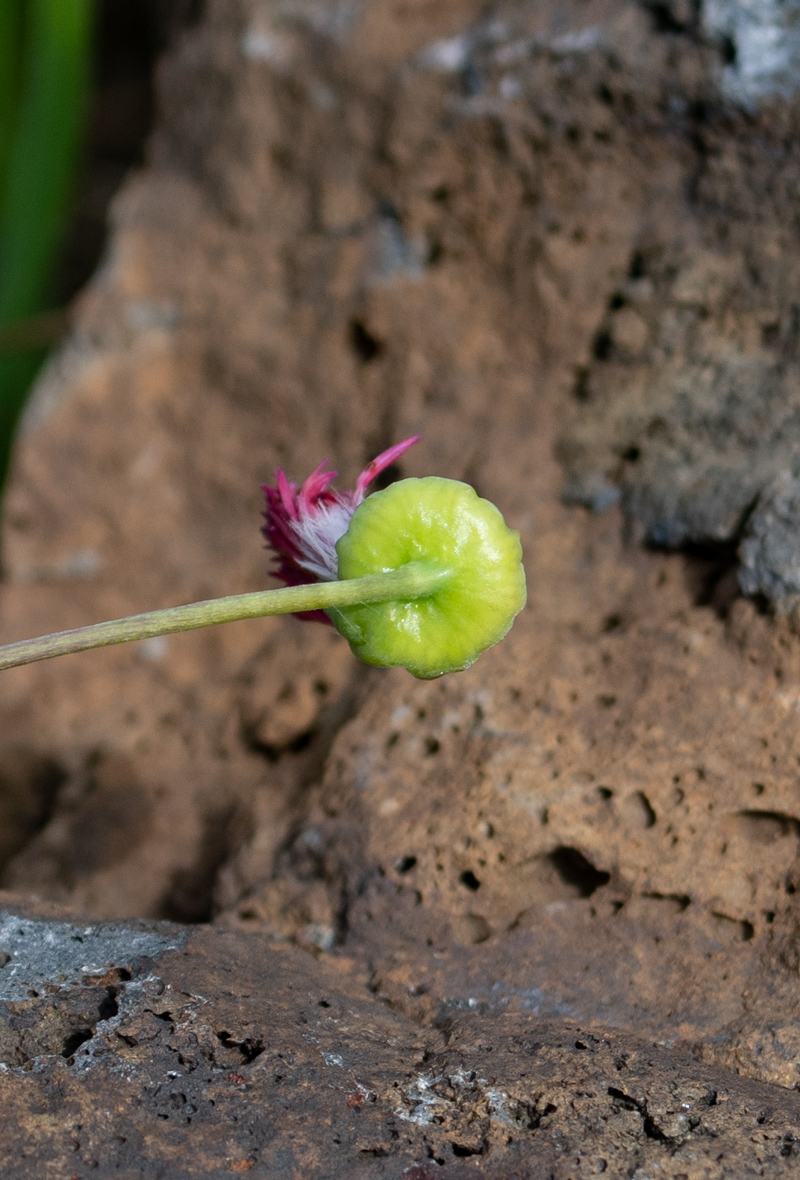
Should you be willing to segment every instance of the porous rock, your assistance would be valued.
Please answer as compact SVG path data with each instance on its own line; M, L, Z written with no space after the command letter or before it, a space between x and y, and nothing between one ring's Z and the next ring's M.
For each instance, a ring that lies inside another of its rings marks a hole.
M467 478L522 532L530 600L507 640L466 672L434 683L358 666L334 631L288 619L244 623L14 670L0 679L4 885L67 907L66 922L212 921L154 970L176 1001L147 1000L134 949L101 965L132 976L68 980L69 1001L29 996L7 1021L6 1109L48 1113L8 1143L55 1160L78 1123L75 1171L297 1174L428 1175L442 1158L452 1175L574 1174L580 1141L619 1133L617 1163L598 1145L595 1168L719 1175L792 1167L797 1042L800 644L791 627L737 596L732 555L751 510L753 537L775 479L795 470L793 107L784 101L745 116L718 97L719 49L689 17L625 0L529 5L343 3L213 1L161 69L161 118L146 167L118 197L108 258L78 306L74 334L41 380L21 435L5 508L0 623L4 640L265 584L258 485L280 466L298 480L329 456L347 487L378 449L415 432L424 436L395 473ZM279 1030L306 1073L287 1100L283 1065L256 1048ZM713 552L649 552L632 543L624 513L655 540L714 542ZM565 465L576 488L602 515L563 503ZM708 1131L684 1141L683 1105ZM370 1069L347 1074L351 1044ZM624 1081L626 1058L645 1071Z
M0 1141L6 1175L23 1178L45 1175L220 1177L241 1172L259 1176L430 1178L436 1176L503 1178L586 1174L738 1177L795 1174L800 1121L793 1096L698 1062L688 1055L615 1032L603 1032L522 1013L487 1016L475 1008L444 1015L428 1028L398 1014L369 994L348 958L313 959L292 946L280 947L259 937L201 929L72 923L20 914L2 910L1 938L13 949L0 977L3 994L2 1025L18 1031L17 1054L0 1073L3 1118ZM7 971L26 989L26 999L8 999ZM63 1041L49 1044L47 1016L60 1019ZM35 1014L38 1039L24 1039ZM74 954L78 930L84 939L82 954Z

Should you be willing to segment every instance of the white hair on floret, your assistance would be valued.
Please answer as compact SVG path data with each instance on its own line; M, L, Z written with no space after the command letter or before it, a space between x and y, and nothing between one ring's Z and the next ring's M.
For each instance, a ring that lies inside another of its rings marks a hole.
M335 547L338 540L348 529L355 508L342 501L326 505L318 504L310 515L301 515L300 519L291 522L291 527L296 536L300 554L296 559L298 564L312 573L321 581L332 581L338 579L338 558Z

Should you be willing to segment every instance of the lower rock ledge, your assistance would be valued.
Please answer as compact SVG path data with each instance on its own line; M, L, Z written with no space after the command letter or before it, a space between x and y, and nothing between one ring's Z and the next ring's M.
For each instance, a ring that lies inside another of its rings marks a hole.
M520 1014L457 1013L438 1025L417 1025L372 996L348 961L217 929L152 923L89 923L34 912L9 898L0 914L0 1051L5 1062L0 1069L0 1156L4 1178L220 1177L243 1172L262 1177L378 1177L428 1180L438 1176L565 1180L581 1176L735 1177L795 1175L800 1154L800 1106L795 1093L740 1078L680 1052L618 1032Z

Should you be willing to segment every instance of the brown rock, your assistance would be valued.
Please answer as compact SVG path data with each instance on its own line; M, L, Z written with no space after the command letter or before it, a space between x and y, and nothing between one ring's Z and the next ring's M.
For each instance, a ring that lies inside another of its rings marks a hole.
M421 432L401 471L470 479L522 531L530 600L509 638L465 674L430 683L359 667L333 632L289 619L252 622L16 670L0 678L0 807L4 885L98 919L216 920L217 928L187 932L189 950L137 952L134 936L179 939L174 928L121 926L119 950L44 993L12 999L2 1025L5 1155L101 1175L434 1175L443 1159L453 1177L596 1173L735 1176L793 1168L798 996L798 725L800 643L788 620L770 619L736 596L727 552L692 556L647 552L630 543L617 508L598 516L565 505L557 447L598 374L623 373L640 406L650 397L636 375L664 345L647 429L672 441L687 425L675 415L675 370L733 340L751 370L754 325L771 323L738 246L714 241L684 200L698 157L665 93L699 102L710 93L714 49L682 34L656 34L645 8L618 0L574 7L505 5L494 24L474 5L217 3L163 65L161 122L147 167L117 198L109 259L82 300L73 337L42 379L21 436L4 517L3 639L263 585L259 484L279 466L301 479L326 455L341 468L343 487L384 444ZM620 463L636 463L626 415L609 396L607 419L586 411L562 454L570 463L614 445ZM637 273L637 252L655 227L668 248L651 276ZM762 227L747 250L778 265L781 244ZM680 405L703 413L710 384L681 383ZM761 216L742 188L741 235ZM592 495L615 495L605 467ZM682 504L705 504L682 483Z
M47 1000L39 1002L37 1040L25 1040L36 1000L8 1000L12 985L0 974L4 1026L18 1029L18 1055L0 1075L3 1110L0 1145L9 1175L32 1177L45 1173L153 1176L217 1176L246 1171L258 1176L350 1177L354 1175L429 1178L445 1167L451 1176L495 1178L647 1173L672 1176L794 1175L800 1132L796 1103L785 1091L744 1080L681 1053L616 1032L599 1032L523 1013L488 1016L475 1010L449 1014L425 1029L372 998L346 960L330 955L316 961L298 949L206 928L179 935L174 927L83 926L87 958L100 947L114 955L114 974L78 987L64 970L77 927L61 921L23 918L29 965L32 945L41 953L43 971L60 955L60 983L49 985ZM47 1042L52 1022L58 1022L67 1039ZM12 945L11 970L22 953L19 936ZM103 1002L92 1010L89 996L103 994ZM3 930L9 930L13 912L4 911Z

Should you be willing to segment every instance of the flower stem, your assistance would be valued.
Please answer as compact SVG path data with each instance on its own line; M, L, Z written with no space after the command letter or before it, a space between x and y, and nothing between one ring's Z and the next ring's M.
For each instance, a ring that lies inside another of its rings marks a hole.
M154 611L0 646L0 670L79 651L187 631L215 624L251 618L337 608L393 600L413 600L429 596L451 576L451 570L431 561L412 561L392 571L339 581L317 583L237 595Z

